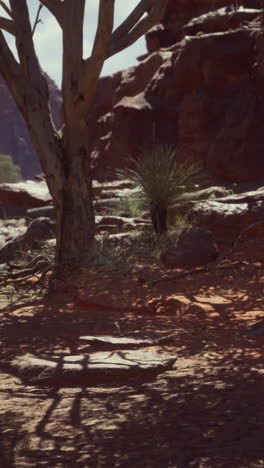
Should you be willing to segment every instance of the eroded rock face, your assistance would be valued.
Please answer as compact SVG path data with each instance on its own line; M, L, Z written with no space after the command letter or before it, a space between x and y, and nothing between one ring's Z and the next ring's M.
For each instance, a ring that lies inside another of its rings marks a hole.
M185 228L182 232L176 242L169 245L165 251L161 255L160 259L162 263L165 266L169 268L190 267L194 267L206 264L216 260L218 255L218 249L212 233L199 228Z
M246 8L260 8L262 3L258 0L240 0L236 1L232 0L169 0L167 8L162 22L166 25L173 25L176 27L181 28L183 24L186 24L191 18L200 16L210 11L229 6L233 10L234 10L242 6Z
M227 31L231 29L238 29L241 25L254 20L258 15L261 15L262 11L261 9L246 8L248 9L241 8L234 10L232 7L228 6L227 7L221 8L192 19L186 24L183 27L182 32L182 36L191 35L191 36L204 33L208 34Z
M124 157L135 153L139 149L155 142L177 145L179 160L191 159L200 162L215 179L247 181L258 179L264 171L262 126L264 107L264 76L258 65L258 58L262 47L257 32L245 27L223 32L186 37L182 42L169 49L162 56L159 51L152 53L153 57L164 58L162 63L142 91L135 95L129 90L129 94L116 103L101 129L102 133L95 146L93 154L94 174L97 179L113 178L115 169L124 165ZM121 83L117 91L122 95Z
M161 24L154 27L146 33L146 44L148 52L151 53L162 48L166 48L179 41L187 35L193 35L205 33L212 33L225 31L231 29L235 29L241 26L242 22L246 22L252 20L261 13L261 6L258 1L242 1L243 7L237 4L233 1L223 0L212 2L200 2L196 3L188 0L184 3L178 2L170 6L170 2Z

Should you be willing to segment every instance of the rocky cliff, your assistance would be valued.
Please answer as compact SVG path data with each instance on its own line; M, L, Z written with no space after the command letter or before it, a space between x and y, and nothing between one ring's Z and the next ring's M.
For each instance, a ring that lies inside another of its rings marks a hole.
M264 109L264 78L262 60L263 39L260 25L262 12L257 1L230 2L222 0L189 0L185 1L170 1L163 23L147 34L148 53L141 58L138 65L122 71L110 78L113 93L107 94L108 104L100 115L100 106L96 107L98 119L94 130L95 138L93 156L94 174L97 179L113 178L115 168L120 167L124 164L124 155L132 154L138 149L155 141L177 145L179 160L191 159L199 160L214 178L241 181L250 181L262 177L264 166L264 143L262 125Z
M264 169L264 143L262 125L264 110L264 70L262 55L264 43L260 25L262 14L259 0L170 0L161 24L152 29L146 36L147 52L139 60L138 65L118 72L112 76L100 78L94 102L86 119L93 132L92 164L95 179L102 180L115 178L115 169L123 166L126 156L154 142L177 145L179 160L192 159L200 161L213 177L220 180L251 181L261 177ZM1 118L0 129L0 152L12 155L16 163L20 165L24 178L32 178L40 169L23 121L4 83L0 81ZM53 113L57 116L61 102L60 93L54 84L49 80Z
M14 162L20 166L22 174L25 179L31 179L37 174L41 172L41 169L30 140L24 120L19 111L4 81L0 77L0 107L1 111L0 132L0 154L7 154L13 157ZM50 95L51 107L55 122L59 126L59 109L61 105L61 99L60 92L53 81L49 77L48 80Z

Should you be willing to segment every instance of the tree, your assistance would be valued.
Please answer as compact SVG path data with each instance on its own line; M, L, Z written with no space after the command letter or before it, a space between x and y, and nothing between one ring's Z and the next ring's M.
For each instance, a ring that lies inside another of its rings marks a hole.
M57 274L69 272L85 264L91 264L96 256L94 237L95 228L92 198L92 182L90 166L90 158L89 111L95 92L98 80L105 60L129 46L154 25L158 23L164 12L168 0L141 0L120 26L113 30L115 0L99 0L98 23L93 45L91 57L83 58L83 25L86 0L39 0L41 6L45 6L56 19L62 30L63 51L62 66L62 89L64 124L62 133L57 131L50 112L48 86L35 52L32 27L30 21L27 0L9 0L9 7L4 0L0 0L0 5L8 15L8 18L0 17L0 72L5 80L26 122L32 142L40 161L55 206L57 231L56 238L55 270ZM18 61L14 57L6 41L3 30L15 36Z

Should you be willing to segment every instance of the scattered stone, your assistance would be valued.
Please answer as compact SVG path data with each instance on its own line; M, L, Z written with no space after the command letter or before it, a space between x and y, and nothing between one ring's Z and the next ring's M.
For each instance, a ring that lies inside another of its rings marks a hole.
M128 381L132 379L143 379L153 378L157 375L170 369L176 361L177 357L141 351L121 351L119 352L99 352L88 355L77 355L59 356L36 357L32 355L26 355L19 358L12 362L10 366L9 371L19 377L28 385L47 385L64 387L65 386L85 385L89 386L108 383L113 384L120 382Z
M168 268L188 267L194 267L206 264L216 260L218 255L218 248L212 234L208 231L198 228L188 228L183 230L179 237L175 243L171 243L161 255L160 258L161 262Z

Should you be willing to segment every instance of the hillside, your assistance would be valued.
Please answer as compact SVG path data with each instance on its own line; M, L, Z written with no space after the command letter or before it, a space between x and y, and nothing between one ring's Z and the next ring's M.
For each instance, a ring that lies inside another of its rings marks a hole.
M41 169L30 140L26 126L20 112L17 107L11 94L2 78L0 78L0 106L1 110L0 133L0 154L6 154L12 156L14 162L20 166L22 174L25 179L31 179L37 174L41 172ZM57 125L59 126L59 110L61 103L61 99L60 92L54 82L49 77L48 79L52 111Z

